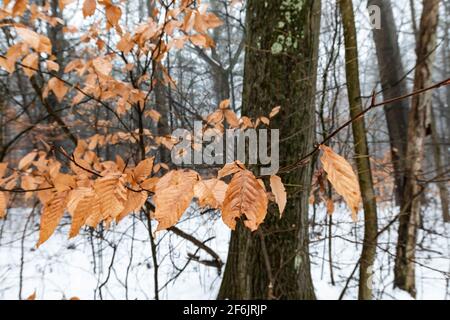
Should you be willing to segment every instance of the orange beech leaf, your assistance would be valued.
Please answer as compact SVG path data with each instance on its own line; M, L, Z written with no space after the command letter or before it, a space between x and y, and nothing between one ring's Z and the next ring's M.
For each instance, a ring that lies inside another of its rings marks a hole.
M46 61L47 67L47 69L50 71L55 71L55 72L59 71L60 66L59 68L58 62L57 64L56 62L49 60Z
M23 41L31 47L38 52L44 52L50 54L51 54L51 43L48 37L39 34L32 30L22 27L15 27L16 31Z
M235 229L236 221L244 214L246 219L243 224L252 231L257 230L259 225L264 221L267 212L268 200L265 190L258 181L251 171L247 170L241 170L234 175L227 189L224 202L222 208L222 218L225 224L233 230Z
M39 35L40 39L39 47L36 50L41 53L45 53L49 55L51 55L52 51L52 46L51 42L49 38L43 35Z
M159 178L157 177L153 177L148 179L147 179L143 181L140 185L141 188L146 191L155 192L156 185L159 180Z
M21 170L27 169L28 167L33 161L36 157L37 155L37 151L32 151L26 155L19 161L18 165L18 169Z
M36 246L38 247L50 238L50 237L54 232L64 214L64 211L67 203L67 199L68 191L60 193L53 191L52 197L49 201L44 204L41 216L39 240Z
M213 125L216 124L223 122L224 118L224 113L220 109L215 111L214 112L207 116L206 120L208 123Z
M85 140L81 139L78 139L77 145L74 151L73 150L73 155L76 160L80 159L88 148L88 145Z
M35 49L39 48L40 39L39 34L34 31L27 28L21 27L15 27L15 29L17 33L23 41L31 47Z
M311 194L309 197L308 201L310 205L313 205L315 202L315 198L314 194Z
M202 34L197 34L190 36L189 39L195 46L202 47L206 47L207 45L207 39L206 35Z
M68 174L58 173L52 179L53 184L58 192L62 192L70 190L75 188L76 186L76 177Z
M267 126L271 125L270 124L270 122L269 118L263 116L259 118L260 121Z
M24 66L23 70L26 75L30 78L32 77L38 68L38 65L39 57L37 53L33 52L26 56L22 61L22 65Z
M133 212L137 212L142 208L146 201L148 197L148 195L146 191L136 192L131 190L127 190L127 200L125 204L124 208L120 214L116 217L116 221L119 222L125 217L129 214Z
M122 14L120 7L112 5L107 5L106 8L106 17L109 24L113 26L117 26Z
M35 300L36 298L36 291L33 292L33 293L26 298L26 300Z
M34 176L28 175L21 177L21 188L24 190L32 190L36 189L38 185L37 180ZM33 195L33 193L31 192L26 192L25 195L25 199L30 199Z
M59 6L60 10L63 10L66 6L75 1L76 0L59 0Z
M198 200L199 205L202 207L208 206L214 209L218 209L222 204L225 198L225 194L227 189L227 184L219 179L210 179L208 180L203 180L196 183L194 187L194 195Z
M52 77L48 82L48 89L52 91L60 102L61 102L68 91L68 89L64 82L55 77Z
M94 189L97 194L99 198L101 213L103 218L110 216L114 219L123 211L125 204L127 200L127 191L124 185L123 177L111 176L107 176L102 178L97 179L94 184Z
M194 195L193 189L199 178L198 174L196 172L189 170L173 170L164 175L158 182L156 186L154 200L156 209L154 215L155 219L159 222L157 231L169 228L177 223L190 204Z
M270 183L272 192L275 196L275 200L278 206L281 218L287 202L287 196L285 188L280 177L274 175L270 177Z
M6 212L8 201L8 194L5 192L1 192L0 190L0 219L4 218L6 216Z
M117 44L117 48L118 50L123 52L123 53L127 54L132 50L134 46L134 42L133 42L129 33L126 33Z
M240 120L241 129L244 130L248 128L251 128L256 127L253 123L251 119L249 117L243 116Z
M245 170L245 165L241 162L238 160L232 163L227 163L223 168L218 171L218 178L220 179L229 175L233 174L242 170Z
M2 163L4 162L0 162L0 179L3 178L6 172L8 165L8 163L6 162Z
M215 14L210 12L205 15L204 14L203 20L207 27L207 28L211 29L216 28L222 25L223 25L223 21L218 18Z
M80 229L86 222L89 216L93 215L96 216L101 216L100 209L100 204L99 199L97 195L92 188L88 187L79 187L78 189L71 191L70 196L70 200L68 201L67 208L68 211L72 217L72 222L69 234L69 238L72 238L78 235Z
M361 197L359 185L357 177L348 161L334 152L331 148L330 148L321 144L320 149L324 152L321 158L321 162L326 173L328 179L338 194L342 196L351 210L352 212L352 217L355 221L357 218L357 214L361 201Z
M238 128L239 126L239 120L235 113L230 109L225 109L227 110L223 110L224 116L231 128Z
M223 110L228 108L230 105L230 99L226 99L222 101L221 101L219 105L219 109Z
M82 12L84 17L92 16L95 12L96 8L96 0L85 0L83 4Z
M193 28L197 31L201 33L205 33L209 30L207 29L212 29L220 26L224 23L214 14L212 13L201 14L200 12L195 14L194 23Z
M161 114L157 111L153 109L147 111L143 114L146 116L150 118L156 122L158 122L160 120L161 116Z
M273 108L269 115L269 118L272 118L276 116L280 111L281 107L280 106L276 106L278 107Z
M108 76L111 72L112 70L112 66L111 62L107 59L102 57L98 57L91 61L96 72L104 76Z
M134 178L137 183L141 183L144 180L151 174L153 167L154 161L154 157L150 157L152 158L145 159L140 162L133 171Z
M21 16L25 11L27 7L28 1L29 0L16 0L12 10L13 15L16 16Z
M118 171L123 172L124 172L125 168L126 168L126 164L122 157L120 155L116 155L116 161L115 161L118 168Z
M326 204L327 212L329 215L333 214L335 210L334 203L332 199L327 199Z

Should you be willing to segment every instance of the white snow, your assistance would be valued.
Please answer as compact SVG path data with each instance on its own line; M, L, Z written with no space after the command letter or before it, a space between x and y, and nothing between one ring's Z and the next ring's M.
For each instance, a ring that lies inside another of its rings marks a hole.
M35 248L39 223L36 213L29 220L23 242L24 227L32 209L10 209L7 220L0 222L0 299L19 299L19 290L23 299L36 291L37 299L67 299L75 296L82 299L154 299L154 271L149 236L145 220L132 215L103 233L104 240L95 237L92 241L88 231L71 240L67 239L70 220L66 217L54 235L38 249ZM328 227L324 225L326 215L323 206L318 207L316 213L316 225L311 228L311 243L310 247L313 281L318 299L338 299L359 257L362 242L363 222L353 223L345 206L336 204L336 211L333 216L332 238L332 256L335 285L331 285L328 251ZM165 285L188 262L188 253L195 253L196 246L170 232L157 233L158 254L160 299L215 299L222 280L216 268L206 266L192 260L178 278ZM450 259L450 245L448 229L444 227L437 205L431 205L424 213L424 230L420 230L417 272L417 299L448 299ZM397 227L396 223L379 237L373 289L376 299L412 299L406 292L393 289L393 267ZM186 214L177 227L203 241L213 237L207 244L226 260L230 231L222 222L219 215L209 213L202 215L194 211ZM380 210L380 229L394 219L396 211L387 206ZM357 299L357 286L358 270L348 286L344 299ZM197 254L203 259L212 259L208 254L200 250ZM114 245L117 246L112 269L110 267ZM99 286L108 279L102 287L100 296Z

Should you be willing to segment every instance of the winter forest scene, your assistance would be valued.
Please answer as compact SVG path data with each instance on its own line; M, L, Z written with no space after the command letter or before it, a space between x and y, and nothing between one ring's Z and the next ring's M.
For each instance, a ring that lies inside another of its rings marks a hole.
M450 0L0 0L0 300L450 300Z

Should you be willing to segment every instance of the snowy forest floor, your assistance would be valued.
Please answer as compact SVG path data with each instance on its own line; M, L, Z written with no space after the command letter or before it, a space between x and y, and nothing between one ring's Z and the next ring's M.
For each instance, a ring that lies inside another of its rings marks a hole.
M154 299L154 270L146 219L139 216L129 216L119 224L106 231L92 233L86 230L73 240L67 240L70 218L65 217L60 228L50 239L37 250L35 246L38 237L39 223L38 215L30 209L10 209L6 220L0 222L0 299L24 299L36 291L36 299L68 299L72 297L83 299ZM357 271L351 281L347 281L359 258L363 234L363 216L358 223L353 223L345 206L336 204L331 231L331 261L330 265L329 239L326 210L322 205L317 207L314 213L311 209L310 248L313 280L317 297L321 299L338 299L343 289L347 286L343 299L357 299ZM222 280L217 268L209 267L189 259L188 254L194 254L205 260L212 258L192 244L170 232L163 231L157 234L159 299L215 299ZM430 203L423 210L423 225L419 232L416 275L417 279L417 299L449 299L450 243L448 226L443 224L438 203ZM393 288L393 272L397 227L394 223L379 236L373 288L376 299L412 299L409 295ZM201 214L193 210L176 226L204 242L220 255L226 261L230 231L222 222L219 215ZM379 209L379 227L380 231L394 219L398 209L386 204Z

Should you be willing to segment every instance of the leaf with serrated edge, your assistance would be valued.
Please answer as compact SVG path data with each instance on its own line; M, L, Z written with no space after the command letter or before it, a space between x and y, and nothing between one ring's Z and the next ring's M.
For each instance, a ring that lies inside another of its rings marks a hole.
M232 163L227 163L218 173L218 178L220 179L227 176L231 175L245 169L245 165L241 162L240 161L236 161Z
M196 172L189 170L173 170L164 175L158 182L156 186L154 200L156 209L154 215L155 219L159 222L157 231L169 228L177 223L190 204L194 195L193 187L199 179L198 175Z
M198 200L200 206L204 207L208 206L214 209L218 209L222 204L225 198L225 194L227 189L227 184L219 179L211 179L207 180L199 181L194 187L194 195Z
M48 202L44 204L41 217L40 226L40 230L39 239L37 244L37 248L38 247L50 238L50 237L54 232L60 221L63 216L64 212L67 202L67 198L68 192L60 192L62 193L53 192L53 196Z
M334 152L331 148L321 145L320 148L323 152L321 159L322 164L328 179L338 194L342 196L351 210L353 220L357 220L357 214L361 201L361 197L359 185L357 177L348 161Z
M236 225L236 221L244 214L246 219L244 222L245 226L252 231L257 230L260 224L264 221L267 211L268 199L265 191L251 171L245 170L241 170L234 175L227 189L224 202L222 208L222 218L225 224L234 230Z

